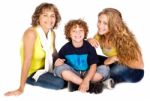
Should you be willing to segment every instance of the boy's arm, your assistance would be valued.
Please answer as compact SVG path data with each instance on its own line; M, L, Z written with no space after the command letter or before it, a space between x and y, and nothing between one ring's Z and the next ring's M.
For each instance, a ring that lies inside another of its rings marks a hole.
M90 68L87 74L83 80L86 81L90 82L90 81L93 77L95 75L96 71L97 64L94 64L90 65Z
M81 92L85 92L89 90L89 88L90 82L93 77L94 76L96 71L96 67L97 65L96 64L92 64L91 66L90 64L90 68L87 74L80 85L79 89Z

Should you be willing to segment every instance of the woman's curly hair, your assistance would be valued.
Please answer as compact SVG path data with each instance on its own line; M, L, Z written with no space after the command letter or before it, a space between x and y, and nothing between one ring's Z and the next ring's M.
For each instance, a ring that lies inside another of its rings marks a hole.
M117 56L119 59L119 63L121 63L125 65L127 65L131 63L132 61L137 60L138 60L138 54L142 55L140 49L140 48L136 40L134 35L133 34L128 28L124 22L122 18L122 16L120 12L116 9L112 8L107 8L105 9L101 12L98 14L98 17L102 15L103 14L107 16L108 18L108 24L109 32L106 34L109 35L108 40L108 41L112 46L116 47L117 55ZM103 47L105 40L105 36L103 35L99 36L101 37L100 43Z

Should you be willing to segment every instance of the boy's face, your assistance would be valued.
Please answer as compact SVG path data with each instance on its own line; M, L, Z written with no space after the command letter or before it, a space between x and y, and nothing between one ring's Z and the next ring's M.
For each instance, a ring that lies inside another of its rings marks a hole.
M83 27L78 26L80 25L76 25L72 27L70 31L70 37L73 43L74 42L78 42L78 43L83 41L85 34Z

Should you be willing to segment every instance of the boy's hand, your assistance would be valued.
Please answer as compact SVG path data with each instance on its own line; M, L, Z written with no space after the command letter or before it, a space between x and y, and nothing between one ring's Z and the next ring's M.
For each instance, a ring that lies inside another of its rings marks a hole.
M55 64L55 68L56 67L64 64L65 59L62 59L58 58L55 62L54 66Z
M83 80L79 87L79 91L83 92L87 92L89 89L89 83L91 82L84 80Z

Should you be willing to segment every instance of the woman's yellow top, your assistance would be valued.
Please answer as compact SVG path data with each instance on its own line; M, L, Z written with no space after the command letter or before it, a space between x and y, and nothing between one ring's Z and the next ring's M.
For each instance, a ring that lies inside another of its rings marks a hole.
M44 50L43 51L42 47L39 34L37 32L37 36L35 40L35 44L34 45L32 58L30 67L28 75L29 76L33 73L40 69L44 67L45 63L45 58L46 54ZM22 64L23 64L24 58L24 52L23 45L23 41L21 41L20 51L21 59Z
M117 55L117 52L115 47L105 48L105 47L100 46L104 55L108 56L108 57L116 56ZM101 36L97 34L94 36L94 39L96 39L97 41L100 42ZM99 43L99 44L101 44Z

